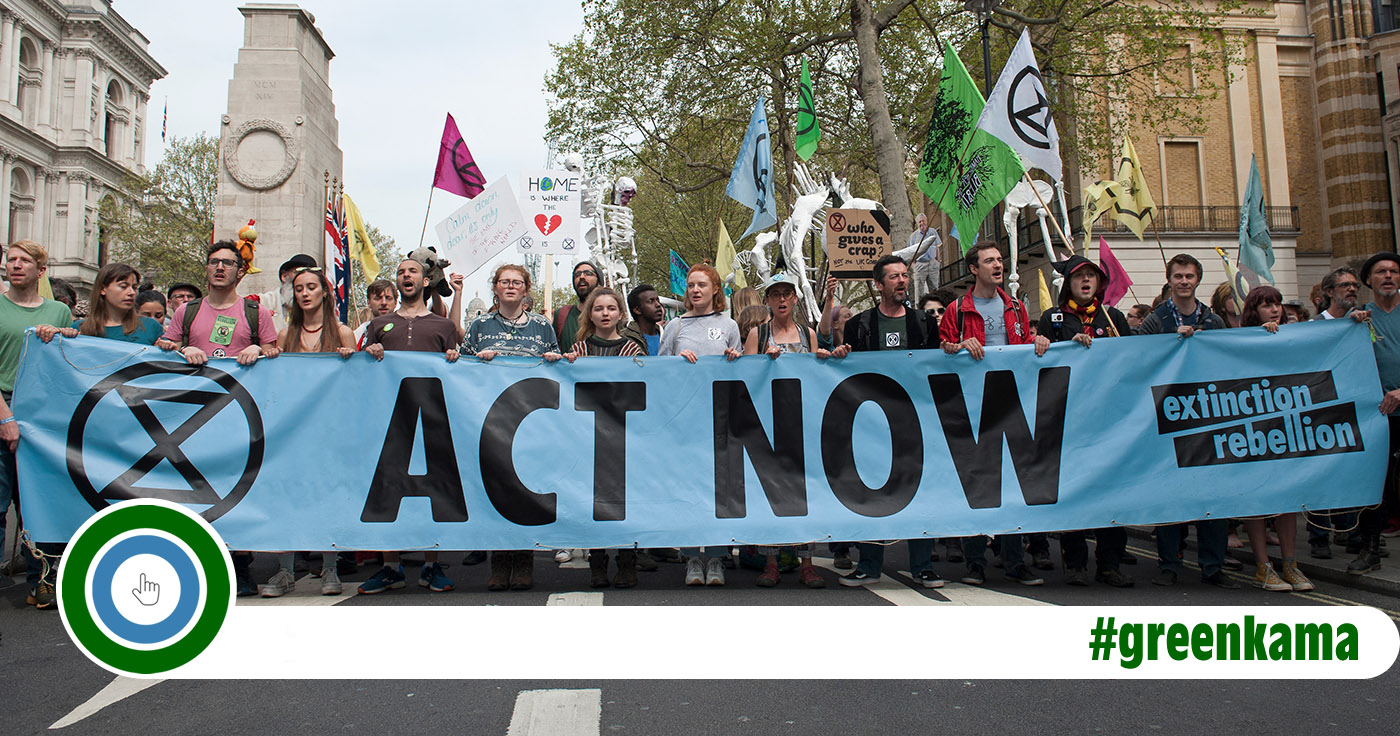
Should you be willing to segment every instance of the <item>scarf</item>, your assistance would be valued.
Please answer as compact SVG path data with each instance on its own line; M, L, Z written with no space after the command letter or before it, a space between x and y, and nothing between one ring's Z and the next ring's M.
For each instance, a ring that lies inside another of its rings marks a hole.
M1092 328L1094 319L1100 306L1100 300L1096 298L1091 301L1087 306L1080 306L1072 296L1067 302L1065 306L1065 310L1072 314L1076 315L1081 321L1083 334L1092 334Z

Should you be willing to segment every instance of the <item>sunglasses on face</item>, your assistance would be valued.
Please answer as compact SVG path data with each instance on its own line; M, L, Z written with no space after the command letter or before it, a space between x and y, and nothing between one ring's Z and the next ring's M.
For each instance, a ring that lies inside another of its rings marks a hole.
M294 269L293 273L298 275L305 272L322 273L324 268L317 266L315 267L299 267Z

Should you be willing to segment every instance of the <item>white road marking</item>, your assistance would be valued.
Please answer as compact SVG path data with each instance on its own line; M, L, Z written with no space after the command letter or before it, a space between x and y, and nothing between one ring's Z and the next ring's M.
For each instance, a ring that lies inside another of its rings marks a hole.
M81 721L107 707L164 681L163 679L138 679L119 676L87 701L50 726L50 730L61 729Z
M567 592L551 594L548 599L546 606L603 606L603 592Z
M506 736L599 736L601 717L601 689L584 689L580 690L536 690L522 691L518 696Z
M944 601L928 597L917 590L893 580L889 574L883 574L878 582L863 587L895 605L951 605L976 606L1053 605L1038 600L977 586L948 582L944 587L930 590L948 599ZM813 556L813 562L816 566L844 574L833 567L831 559ZM916 584L905 572L900 572L893 574L904 580Z
M307 574L297 580L292 591L280 597L273 598L251 597L237 599L237 605L268 606L332 606L355 596L357 584L352 582L344 582L341 595L334 596L322 595L320 591L322 581ZM409 586L416 586L416 578L410 575ZM385 594L393 595L393 590Z

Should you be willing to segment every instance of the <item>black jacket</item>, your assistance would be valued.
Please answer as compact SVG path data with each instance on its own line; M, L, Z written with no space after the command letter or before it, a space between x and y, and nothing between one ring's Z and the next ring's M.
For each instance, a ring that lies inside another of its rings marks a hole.
M844 343L850 346L853 351L874 351L884 349L884 345L880 344L879 315L879 307L874 307L851 318L844 327ZM905 312L907 344L899 349L925 349L939 346L936 323L931 323L925 318L925 311L906 307Z
M1070 341L1077 334L1083 332L1083 324L1079 316L1060 307L1054 307L1042 313L1038 326L1039 334L1045 336L1052 342ZM1131 336L1133 332L1122 312L1111 306L1101 306L1095 314L1093 319L1091 336L1096 338L1110 336L1110 322L1120 336Z

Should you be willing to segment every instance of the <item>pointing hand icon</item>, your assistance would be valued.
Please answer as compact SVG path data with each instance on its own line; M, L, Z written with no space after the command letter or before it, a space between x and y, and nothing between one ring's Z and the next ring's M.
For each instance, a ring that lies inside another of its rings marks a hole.
M160 591L160 586L156 582L148 580L146 574L142 573L137 587L132 590L133 596L144 606L150 606L154 605L159 601Z

